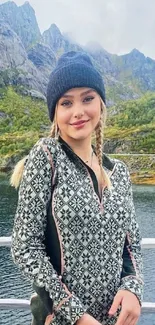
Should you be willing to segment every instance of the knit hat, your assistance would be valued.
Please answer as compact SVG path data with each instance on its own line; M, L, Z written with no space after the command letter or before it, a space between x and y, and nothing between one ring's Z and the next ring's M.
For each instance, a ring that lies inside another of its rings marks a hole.
M56 103L62 96L65 92L72 88L85 87L91 88L97 91L97 92L105 103L105 90L103 80L100 74L95 68L92 63L89 56L86 53L80 52L71 51L63 54L58 60L55 68L52 72L50 76L48 85L47 90L47 102L49 113L50 120L53 121L55 112Z

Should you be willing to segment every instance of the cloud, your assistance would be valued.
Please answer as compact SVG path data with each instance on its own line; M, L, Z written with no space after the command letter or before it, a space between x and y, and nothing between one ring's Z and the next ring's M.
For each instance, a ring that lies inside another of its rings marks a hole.
M95 41L100 43L105 49L111 53L116 53L120 54L129 52L134 48L138 49L148 56L155 58L154 34L155 28L155 21L154 17L155 9L155 0L82 0L75 1L71 0L29 0L30 4L34 8L41 32L49 28L52 23L54 23L60 28L61 32L68 33L74 40L83 45L90 41ZM14 2L18 5L22 5L25 0L15 0ZM0 1L1 4L7 1Z

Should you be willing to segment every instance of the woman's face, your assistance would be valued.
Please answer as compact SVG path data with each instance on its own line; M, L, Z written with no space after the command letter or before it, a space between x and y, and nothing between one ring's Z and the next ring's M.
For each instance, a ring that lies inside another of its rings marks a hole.
M91 137L92 133L97 125L99 121L101 113L101 103L99 95L93 89L87 88L73 88L65 93L59 100L57 105L56 116L56 120L60 133L61 137L66 141L71 138L77 140L83 140L89 137Z

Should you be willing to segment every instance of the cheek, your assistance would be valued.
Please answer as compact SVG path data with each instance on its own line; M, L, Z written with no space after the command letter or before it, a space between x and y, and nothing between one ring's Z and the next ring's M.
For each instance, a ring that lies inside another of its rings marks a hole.
M101 113L101 107L100 98L96 97L94 101L90 104L92 105L88 105L88 109L86 106L86 109L87 113L90 117L91 118L95 120L99 120Z
M91 107L87 110L87 114L92 120L97 121L101 118L100 117L101 111L99 107L91 106L93 107Z
M60 125L67 124L70 120L70 116L71 116L70 112L66 110L67 111L60 111L62 112L58 111L57 114L57 124Z

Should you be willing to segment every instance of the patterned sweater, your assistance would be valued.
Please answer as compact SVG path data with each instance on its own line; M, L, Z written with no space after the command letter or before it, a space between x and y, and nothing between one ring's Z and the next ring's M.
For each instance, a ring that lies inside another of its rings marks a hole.
M72 150L61 138L57 141L50 138L43 138L38 141L31 151L25 164L24 172L19 191L19 196L12 237L12 254L14 261L37 288L47 291L53 305L53 325L73 325L86 311L103 324L115 324L117 316L109 318L108 313L114 297L119 289L126 289L135 294L141 303L143 290L142 261L140 242L141 238L135 215L130 178L126 165L118 160L111 160L103 154L103 167L109 175L113 188L109 190L105 187L100 198L95 174ZM48 215L49 208L51 213Z

